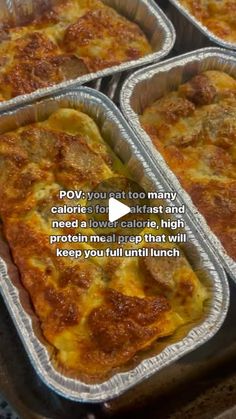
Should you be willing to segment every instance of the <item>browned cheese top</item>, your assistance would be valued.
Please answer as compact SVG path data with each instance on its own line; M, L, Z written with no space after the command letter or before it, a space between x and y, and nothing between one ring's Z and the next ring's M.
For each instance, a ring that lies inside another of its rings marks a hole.
M208 296L205 286L199 279L183 254L180 258L124 257L115 259L108 256L90 258L56 257L55 250L58 245L49 243L49 235L81 234L94 235L90 228L52 228L52 220L86 220L85 214L69 215L53 214L50 209L54 206L86 204L81 200L58 199L59 190L80 190L91 191L100 182L111 177L127 174L123 165L113 153L102 137L96 123L87 115L74 109L60 109L52 114L46 121L30 124L11 132L0 135L0 217L3 223L4 232L11 249L14 260L19 270L22 282L29 294L36 314L39 320L43 336L54 351L54 360L56 365L62 367L65 374L92 380L102 379L113 372L115 368L123 366L142 350L148 347L159 338L171 335L182 325L202 317L204 302ZM91 243L60 243L60 249L94 249L102 245ZM145 229L142 234L150 233L154 231ZM165 244L171 248L172 244Z
M178 90L169 93L148 107L140 118L142 125L152 139L154 144L164 157L170 167L179 179L182 185L189 193L194 203L205 217L213 232L218 236L229 255L236 261L236 82L234 78L220 71L208 71L194 77L186 83L181 85Z
M151 47L146 37L140 28L134 23L122 16L112 8L107 6L101 0L68 0L58 2L58 4L27 25L19 27L10 28L6 25L0 32L0 100L5 100L20 95L30 93L38 89L47 87L67 80L74 79L85 74L98 71L124 62L138 59L152 52Z

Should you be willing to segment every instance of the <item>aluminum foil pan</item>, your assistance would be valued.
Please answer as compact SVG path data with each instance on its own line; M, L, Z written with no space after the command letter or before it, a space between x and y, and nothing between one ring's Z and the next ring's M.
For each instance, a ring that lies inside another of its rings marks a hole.
M184 217L178 216L185 220L188 242L182 246L185 254L189 261L209 290L210 297L201 320L185 327L174 335L163 340L147 351L131 365L124 368L102 383L94 384L88 384L65 376L55 368L51 360L52 351L47 350L40 329L39 322L30 305L29 297L22 285L16 268L11 258L7 244L1 252L0 259L0 290L33 366L45 384L61 395L72 400L87 402L102 402L115 397L198 347L211 338L220 328L227 313L229 302L229 292L227 278L217 259L212 252L208 243L198 231L187 211ZM104 138L130 171L134 178L142 185L147 185L151 190L170 191L169 186L160 173L153 172L151 159L143 157L143 149L138 140L115 105L103 94L86 87L79 87L73 91L68 91L61 94L52 94L50 98L45 98L40 101L25 105L0 116L0 133L8 131L29 123L45 119L54 111L62 107L76 108L87 113L96 121ZM179 205L180 201L176 200L175 205ZM167 201L168 205L174 204Z
M216 46L228 48L236 50L236 43L232 43L224 40L216 35L205 26L198 20L183 6L179 0L169 0L170 3L168 7L167 14L170 18L174 24L174 26L178 35L177 40L176 48L183 52L200 48L208 46ZM184 47L185 51L182 51Z
M136 60L131 61L96 72L87 74L72 80L57 84L52 90L52 87L39 89L32 93L26 95L22 95L12 99L0 103L0 111L19 104L27 99L35 99L66 88L73 88L79 84L84 84L92 81L96 79L101 78L129 70L136 67L146 65L160 60L166 56L171 50L175 41L175 32L172 24L153 0L134 0L130 1L124 0L103 0L104 3L112 7L130 20L138 24L146 35L153 49L153 53ZM40 9L48 7L57 0L0 0L0 25L4 20L9 19L12 25L16 24L19 25L40 14Z
M236 57L229 51L217 48L206 48L177 57L166 61L162 64L149 66L148 68L135 72L124 84L121 94L121 107L132 128L135 130L144 145L147 154L155 164L158 176L160 170L169 183L170 187L178 192L190 209L195 220L205 236L209 238L215 253L220 257L221 261L233 279L236 281L236 262L227 254L220 241L210 229L205 220L194 205L189 195L182 188L177 178L168 166L161 155L154 146L149 136L142 128L140 124L138 115L140 115L146 107L169 91L177 88L181 83L185 82L195 75L207 70L220 70L226 72L235 77L236 77Z

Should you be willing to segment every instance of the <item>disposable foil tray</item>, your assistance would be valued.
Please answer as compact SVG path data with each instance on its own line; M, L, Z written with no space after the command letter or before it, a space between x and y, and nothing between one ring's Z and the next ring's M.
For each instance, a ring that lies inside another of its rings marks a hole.
M209 340L220 328L227 313L229 301L228 283L224 271L220 265L219 260L215 257L207 240L200 234L187 209L186 215L180 217L186 222L185 231L188 237L188 242L182 245L185 255L199 277L207 286L210 297L206 305L202 319L198 323L185 326L183 330L170 337L164 339L142 355L131 365L127 365L104 382L89 384L73 378L69 378L56 369L52 361L53 351L44 340L40 328L39 321L33 311L28 294L22 285L17 269L13 263L7 243L1 245L0 266L0 290L31 362L42 381L57 393L71 400L87 402L101 402L114 398L148 377L164 368ZM169 186L161 174L153 171L154 166L150 158L143 157L143 147L118 110L109 99L100 93L81 86L73 91L68 91L61 94L51 94L50 98L45 98L40 101L22 106L0 116L0 134L24 125L48 118L52 112L62 107L74 108L84 112L91 116L99 126L102 136L109 144L116 154L128 168L133 178L142 185L148 185L152 190L169 191ZM179 205L181 201L177 200L174 205ZM169 206L174 203L166 201Z
M146 35L154 52L139 59L127 62L99 71L87 74L72 80L67 81L57 84L53 87L39 89L32 93L16 97L7 101L0 102L0 111L19 104L27 99L35 99L61 90L67 88L72 88L79 84L86 84L95 80L127 71L139 66L143 66L160 60L166 56L171 50L175 41L175 32L172 24L153 0L134 0L130 1L122 0L103 0L104 3L118 11L122 15L134 22L141 28ZM56 2L56 0L0 0L0 24L8 20L12 26L17 25L21 25L40 15L41 12Z
M228 73L236 78L236 57L229 51L217 48L204 48L166 61L162 64L149 66L149 67L136 72L127 80L123 87L121 95L121 107L125 115L131 126L139 137L144 146L146 154L153 160L157 173L161 171L163 175L168 182L170 187L178 192L190 210L198 226L202 231L205 237L209 239L215 252L233 279L236 281L236 262L229 256L219 240L208 226L204 217L202 216L194 205L189 195L184 191L177 178L168 166L164 159L154 146L148 134L143 130L139 121L139 115L141 115L145 108L169 91L174 90L180 85L200 73L209 70L220 70Z
M183 6L179 0L169 0L169 3L167 7L167 14L173 23L177 34L178 34L176 48L181 51L184 52L188 50L192 50L208 46L215 46L227 48L231 49L236 50L236 43L229 42L217 36L204 25L195 17Z

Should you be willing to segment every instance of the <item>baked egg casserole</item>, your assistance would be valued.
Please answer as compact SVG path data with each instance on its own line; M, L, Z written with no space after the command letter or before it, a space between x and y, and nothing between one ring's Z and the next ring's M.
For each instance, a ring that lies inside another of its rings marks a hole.
M227 42L236 43L236 4L235 0L180 0L180 4L181 4L201 23L210 31L215 35Z
M193 202L206 219L207 223L219 239L230 257L236 261L236 79L221 71L210 70L197 75L187 82L179 86L178 90L169 92L146 108L140 118L141 125L151 138L153 143L162 155L169 166L177 176L181 184L191 197Z
M32 123L0 135L0 216L5 237L10 247L13 259L18 268L23 286L28 292L46 344L52 351L52 362L66 375L90 381L104 380L119 368L123 368L160 339L172 335L183 326L196 324L204 316L204 306L209 296L206 284L200 279L181 250L181 257L132 257L128 258L96 257L90 259L67 257L56 257L55 251L57 244L50 244L49 235L83 234L94 235L94 231L87 228L52 228L52 220L86 220L86 214L70 215L52 214L51 208L62 204L75 205L84 203L82 198L78 200L59 199L59 190L76 190L92 191L95 186L106 179L117 176L127 176L127 170L114 154L102 136L96 123L90 116L78 110L67 108L62 108L52 113L45 121ZM62 249L74 249L97 248L96 243L60 243ZM163 230L146 229L141 233L164 234ZM152 245L156 247L173 248L173 243ZM128 248L135 248L136 244L124 243Z
M47 87L68 80L74 79L85 74L98 71L110 67L115 66L127 61L135 60L151 53L152 49L146 37L139 26L122 16L116 11L99 0L60 0L51 8L30 23L23 26L10 28L7 24L0 29L0 100L7 100L16 96L30 93L38 89Z

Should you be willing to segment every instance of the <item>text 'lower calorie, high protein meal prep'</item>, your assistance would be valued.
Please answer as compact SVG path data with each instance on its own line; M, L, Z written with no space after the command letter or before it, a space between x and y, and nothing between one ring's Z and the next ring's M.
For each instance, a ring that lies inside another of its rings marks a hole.
M29 293L36 313L40 321L42 332L47 341L54 349L54 361L57 366L61 366L65 374L90 379L101 379L112 373L113 369L124 365L140 351L146 349L156 340L173 334L180 326L200 320L204 314L204 305L210 296L205 284L198 277L182 251L180 257L164 258L137 257L133 258L114 258L108 257L76 260L72 258L56 258L55 253L55 245L50 245L48 238L52 233L51 222L58 217L50 212L50 208L59 202L58 194L60 190L83 189L90 192L97 183L112 177L127 174L127 171L105 142L94 120L84 113L71 109L60 109L42 122L36 122L0 136L0 158L1 163L0 182L0 214L6 238L10 246L14 260L20 272L22 282ZM87 243L69 243L74 248L89 246ZM65 234L67 229L53 229L53 234ZM63 220L71 220L74 215L65 215ZM84 219L85 214L79 214L77 219ZM78 233L76 229L71 228L69 232ZM86 235L94 234L93 231L87 230ZM153 231L146 228L142 234ZM160 229L156 234L162 234ZM129 243L123 246L133 246ZM171 248L171 244L164 245Z

